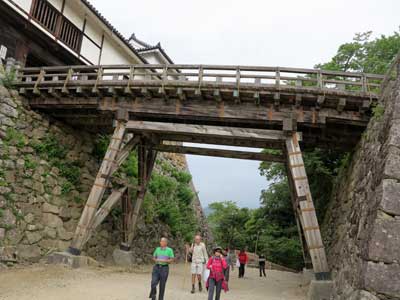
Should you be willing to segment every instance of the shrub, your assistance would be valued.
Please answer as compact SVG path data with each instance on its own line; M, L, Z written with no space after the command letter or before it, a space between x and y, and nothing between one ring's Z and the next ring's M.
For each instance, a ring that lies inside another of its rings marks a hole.
M13 68L8 72L5 71L3 66L1 64L0 66L0 84L8 89L13 89L16 81L16 70L17 69Z

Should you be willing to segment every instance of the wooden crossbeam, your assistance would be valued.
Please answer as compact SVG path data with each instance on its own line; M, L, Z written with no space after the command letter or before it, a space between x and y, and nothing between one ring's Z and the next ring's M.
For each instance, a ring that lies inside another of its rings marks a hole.
M262 161L281 162L281 163L285 162L285 158L281 155L274 155L266 153L259 153L253 152L232 150L214 149L207 148L193 147L173 145L168 145L164 144L160 145L152 146L152 150L153 149L159 152L165 152L185 154L205 156L211 156L218 157L239 159L252 160Z
M254 129L244 128L226 127L202 125L197 125L173 123L156 122L146 121L128 121L126 127L128 131L140 134L143 133L150 133L167 134L187 136L191 136L215 138L229 138L241 140L246 140L266 142L281 141L285 141L285 136L282 131L274 130Z

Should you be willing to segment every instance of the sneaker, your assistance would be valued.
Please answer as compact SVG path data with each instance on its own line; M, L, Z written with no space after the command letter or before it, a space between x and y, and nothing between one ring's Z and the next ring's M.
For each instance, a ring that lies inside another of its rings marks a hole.
M191 294L194 294L195 293L195 289L194 284L192 287Z
M199 283L199 291L202 292L202 285L203 284Z

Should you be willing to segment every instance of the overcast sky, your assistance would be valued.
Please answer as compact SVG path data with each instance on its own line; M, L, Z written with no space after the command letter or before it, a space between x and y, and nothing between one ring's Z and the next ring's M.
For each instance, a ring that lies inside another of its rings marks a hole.
M390 34L399 28L400 0L278 0L157 0L143 1L121 0L90 0L104 16L122 33L128 38L133 31L138 38L151 44L159 42L173 60L178 63L284 66L309 68L318 63L327 61L334 55L339 45L352 39L354 33L372 30L376 34ZM258 175L258 163L254 162L215 158L195 157L188 157L189 165L204 207L212 201L232 200L243 206L258 207L260 190L266 187L266 181Z

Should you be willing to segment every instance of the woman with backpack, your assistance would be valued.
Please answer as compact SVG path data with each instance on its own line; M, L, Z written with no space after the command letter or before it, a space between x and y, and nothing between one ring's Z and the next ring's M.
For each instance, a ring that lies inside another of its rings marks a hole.
M210 271L210 274L208 278L206 286L208 290L208 300L213 300L215 290L215 300L220 300L220 295L223 288L226 293L228 290L227 282L225 280L224 271L229 267L225 260L222 254L222 247L216 247L213 251L213 256L208 260L207 267Z

